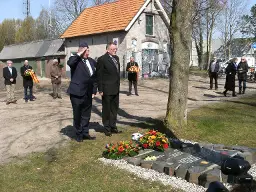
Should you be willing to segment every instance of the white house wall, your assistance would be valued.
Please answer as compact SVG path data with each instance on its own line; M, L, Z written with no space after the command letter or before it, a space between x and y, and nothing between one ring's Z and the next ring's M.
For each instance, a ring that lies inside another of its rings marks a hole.
M169 35L168 30L162 19L158 14L155 10L154 18L154 36L146 36L146 13L149 13L151 10L151 5L150 3L146 9L135 22L132 26L128 32L123 31L107 33L103 34L96 35L92 35L85 37L79 37L69 38L65 40L66 52L66 61L70 57L72 52L77 52L79 44L79 42L83 41L87 42L90 48L90 57L94 58L94 59L102 55L106 52L106 47L107 43L112 41L116 39L118 40L118 49L117 54L120 58L121 70L121 76L125 76L126 65L133 51L135 52L137 61L141 67L142 63L142 46L148 46L148 42L152 48L152 45L157 46L159 51L158 54L159 63L161 63L164 57L162 52L167 52L168 47L167 44L169 45ZM133 38L137 40L137 47L132 46L132 42ZM69 77L70 69L67 65L67 74ZM156 9L153 5L154 10ZM168 58L169 60L169 53Z

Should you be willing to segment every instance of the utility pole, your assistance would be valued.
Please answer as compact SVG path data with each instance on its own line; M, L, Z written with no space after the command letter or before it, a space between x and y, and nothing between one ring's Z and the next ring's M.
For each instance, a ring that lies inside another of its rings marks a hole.
M23 5L24 3L25 12L24 13L27 19L29 17L30 13L30 0L24 0Z

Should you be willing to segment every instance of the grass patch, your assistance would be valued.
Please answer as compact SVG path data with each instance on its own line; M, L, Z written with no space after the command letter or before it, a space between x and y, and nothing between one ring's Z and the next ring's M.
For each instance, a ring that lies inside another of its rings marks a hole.
M221 143L227 145L242 145L256 148L256 134L255 130L256 126L256 95L246 98L242 98L238 100L228 101L223 103L219 103L205 106L190 112L188 118L188 126L183 129L174 129L175 134L178 138L182 138L197 141L202 141L214 143Z
M189 70L189 74L197 76L206 77L208 77L208 71L206 70L200 70L200 69L195 67L191 67Z
M121 192L126 192L139 191L143 192L170 191L176 191L178 190L173 190L168 186L164 186L156 182L151 182L138 178L131 174L123 170L116 169L115 167L105 166L97 160L101 155L106 143L130 139L130 135L139 130L134 128L129 128L129 130L125 130L125 133L120 135L115 135L110 138L100 135L98 136L96 141L86 141L82 143L77 143L73 140L67 147L56 150L52 149L44 153L35 153L24 159L26 161L20 162L15 162L0 166L0 186L1 192L18 192L22 191L31 192L78 192L99 192L103 191L110 192L114 191Z

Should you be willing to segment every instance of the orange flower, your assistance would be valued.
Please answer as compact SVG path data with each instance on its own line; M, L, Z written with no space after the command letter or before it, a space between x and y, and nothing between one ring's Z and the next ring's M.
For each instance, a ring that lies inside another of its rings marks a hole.
M125 151L124 150L123 146L119 146L121 147L118 147L118 151L121 152Z

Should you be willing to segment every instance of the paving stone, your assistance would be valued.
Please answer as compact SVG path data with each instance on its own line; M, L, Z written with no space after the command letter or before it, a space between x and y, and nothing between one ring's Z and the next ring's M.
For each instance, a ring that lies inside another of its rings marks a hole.
M186 165L181 165L178 167L179 168L175 170L175 176L183 179L186 179L188 170L189 168L191 168Z
M188 171L186 178L187 181L193 183L197 184L199 183L198 180L199 176L208 169L206 168L208 167L202 166L196 166L189 168Z
M165 167L164 168L164 173L170 176L174 176L175 170L177 166L174 164L166 163Z
M234 149L232 150L237 150L243 152L247 151L250 149L248 147L235 145L234 146L230 146L230 148Z
M256 163L256 149L255 148L251 148L247 151L250 152L252 154L252 158L253 164Z
M253 164L253 154L251 152L245 151L247 152L242 152L238 153L239 156L244 158L246 160L251 164Z
M225 145L221 144L214 144L213 147L213 149L218 150L220 150L225 149Z
M153 164L155 161L146 161L142 160L141 163L141 167L144 168L151 169Z
M152 166L152 169L161 173L165 172L164 171L165 166L166 168L166 162L162 161L155 161Z
M143 149L145 150L140 150L138 155L137 155L133 157L138 157L143 158L143 157L148 155L153 152L155 151L151 149Z
M216 168L213 169L208 171L200 175L198 179L199 181L199 185L200 185L207 188L209 184L210 183L214 181L220 181L222 177L222 181L221 182L227 183L228 179L228 177L226 175L222 174L220 169Z
M140 166L142 159L141 158L131 157L127 160L128 163L136 166Z

